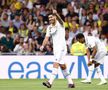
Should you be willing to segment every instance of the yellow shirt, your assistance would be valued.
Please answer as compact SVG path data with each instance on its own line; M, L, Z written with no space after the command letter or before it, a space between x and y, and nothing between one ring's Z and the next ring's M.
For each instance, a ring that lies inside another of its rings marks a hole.
M13 31L14 29L13 28L9 28L9 30L12 34L13 36Z
M16 2L15 5L14 5L17 10L19 10L23 7L22 6L21 2Z
M73 44L70 51L71 53L71 55L80 56L87 54L86 53L86 46L83 44L79 42L77 42Z
M102 23L101 20L97 20L99 21L97 22L99 27L101 27Z
M73 27L72 23L64 22L65 29L66 28L72 28ZM79 26L77 23L76 25L77 29Z
M29 30L27 29L25 30L19 30L19 34L23 37L27 37L29 32Z

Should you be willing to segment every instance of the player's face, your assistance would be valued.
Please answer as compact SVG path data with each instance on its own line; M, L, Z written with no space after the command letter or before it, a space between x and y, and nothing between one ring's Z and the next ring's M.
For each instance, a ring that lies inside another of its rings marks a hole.
M50 24L54 24L56 19L55 20L55 16L54 15L50 15L48 16Z
M80 43L85 43L85 38L82 38L78 40Z

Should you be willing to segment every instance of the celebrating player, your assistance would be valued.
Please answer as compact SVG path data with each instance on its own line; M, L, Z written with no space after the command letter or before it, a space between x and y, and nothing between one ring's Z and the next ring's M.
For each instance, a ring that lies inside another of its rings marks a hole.
M61 19L56 10L53 9L53 13L49 14L49 16L48 16L50 24L47 28L47 30L45 38L41 47L40 48L41 52L42 51L44 47L47 43L49 39L49 37L52 37L53 43L53 51L55 59L54 63L53 64L53 68L52 73L50 78L47 82L43 82L43 85L47 87L47 88L51 88L52 85L54 80L55 79L58 72L58 68L60 67L61 68L64 75L67 79L68 81L68 88L73 88L75 87L70 75L67 70L66 66L63 60L63 57L66 55L67 51L66 43L65 38L65 28L64 28L62 19Z
M96 71L98 75L101 80L101 82L97 85L102 85L107 84L107 82L102 74L102 72L100 68L100 64L103 64L104 58L107 53L107 50L104 44L105 43L103 43L99 40L100 39L92 36L87 36L86 39L82 33L79 33L76 37L77 40L82 43L86 43L87 47L88 48L94 49L92 51L92 53L91 57L92 61L90 61L90 54L89 49L88 49L87 49L88 63L89 72L88 76L86 80L80 81L83 83L89 83L90 84L91 83L91 79L92 75L94 69L96 69Z

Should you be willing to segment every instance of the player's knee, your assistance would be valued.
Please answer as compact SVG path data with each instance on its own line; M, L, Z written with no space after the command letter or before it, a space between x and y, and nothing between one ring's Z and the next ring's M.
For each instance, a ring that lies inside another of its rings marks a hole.
M60 64L60 68L63 70L67 69L66 68L66 65L64 64Z
M53 66L54 68L58 68L59 67L59 63L55 62L54 61Z
M97 63L95 64L95 68L96 68L101 64Z

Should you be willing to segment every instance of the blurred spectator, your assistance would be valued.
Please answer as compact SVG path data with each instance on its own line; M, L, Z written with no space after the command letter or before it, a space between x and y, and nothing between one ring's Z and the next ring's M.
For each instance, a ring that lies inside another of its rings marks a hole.
M36 53L37 55L44 54L44 52L40 52L39 49L40 45L41 45L43 40L45 36L47 25L49 24L48 17L49 13L51 13L52 12L51 7L52 5L56 10L57 8L58 13L61 17L63 19L66 30L66 40L67 44L68 54L70 54L70 49L72 45L72 41L74 41L75 36L80 32L84 34L86 36L84 37L92 35L99 39L101 32L105 35L106 35L107 40L108 38L108 14L108 0L0 0L0 41L2 41L2 44L4 38L7 38L7 34L6 34L8 31L11 32L11 38L15 39L13 40L14 46L15 46L20 43L20 37L22 37L24 38L24 42L27 41L24 44L23 51L29 53ZM7 47L6 51L10 50L7 46L6 42L5 44L3 44L2 45L4 52L4 47ZM51 49L50 46L47 46L48 50ZM52 42L50 38L49 43L51 43ZM11 52L13 52L13 49L11 49ZM24 49L24 47L25 47L27 48ZM29 42L32 41L32 43ZM28 47L28 51L27 49Z
M39 14L37 23L38 25L38 30L41 34L42 33L44 22L43 21L43 17L44 16L40 15Z
M18 32L21 37L27 38L28 36L29 31L25 23L22 23L20 26L20 27Z
M14 38L14 44L15 46L20 43L20 37L22 37L18 34L16 34Z
M86 18L85 24L85 26L88 21L92 26L94 22L93 16L93 13L91 12L89 12L88 15L87 20Z
M84 28L84 32L83 32L85 37L91 35L92 35L92 26L90 22L88 22L90 21L86 22L86 24Z
M70 49L72 42L71 44L72 40L69 36L69 28L65 28L65 36L67 48L67 52L70 53Z
M4 27L0 27L0 40L2 37L6 37L5 32L6 34L5 29Z
M7 13L3 13L1 19L2 26L6 28L9 26L8 14Z
M19 29L21 24L24 22L21 20L20 19L20 14L16 14L15 17L15 19L13 21L14 25Z
M33 38L31 39L36 40L37 38L37 33L36 35L38 27L35 25L34 25L33 29L29 31L28 36L28 38Z
M52 46L47 44L45 47L46 53L45 51L45 55L53 55L53 50Z
M11 22L10 20L8 30L10 31L14 39L14 36L17 32L18 34L18 29L17 28L14 24L12 20Z
M42 45L42 43L44 39L42 36L43 35L39 32L36 32L37 38L36 39L39 45Z
M6 46L1 44L0 47L0 54L4 53L8 53L9 51L9 50Z
M77 15L79 14L74 11L74 7L70 4L72 3L68 3L67 8L68 12L66 16L69 16L78 18L79 15Z
M83 8L79 18L81 26L82 25L84 25L87 19L87 11Z
M18 54L23 54L23 47L24 39L25 38L21 37L20 38L19 44L16 45L13 51Z
M107 49L108 52L108 41L103 33L101 33L99 37L101 41L102 42L103 42Z
M99 28L97 21L96 20L93 24L91 33L92 33L93 36L98 37L99 37L98 34L100 33Z
M29 44L30 43L27 42L23 43L23 49L22 54L27 55L31 53L31 48L29 48Z
M72 26L69 33L69 38L70 36L71 40L80 32L77 25L76 20L72 20Z
M32 14L30 14L27 21L27 26L29 30L33 30L33 26L34 27L36 23Z
M22 21L26 22L28 22L30 18L29 15L29 9L27 8L23 8L22 11L21 17ZM31 19L33 19L32 17ZM28 24L29 23L27 23L27 24Z
M13 38L11 36L11 32L9 30L6 34L6 37L2 37L0 41L1 44L5 46L6 46L7 49L11 52L12 51L14 47Z

